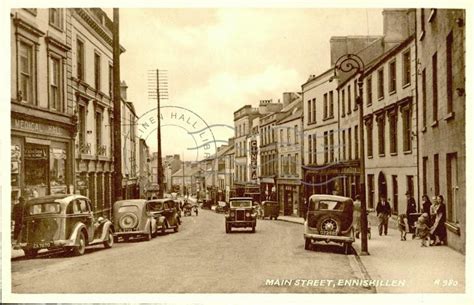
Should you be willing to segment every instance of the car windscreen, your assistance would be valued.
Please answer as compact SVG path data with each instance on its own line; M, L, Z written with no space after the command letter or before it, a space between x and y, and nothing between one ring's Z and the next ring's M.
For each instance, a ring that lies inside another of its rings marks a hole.
M134 213L138 212L138 207L135 205L125 205L127 206L122 206L118 209L118 213L124 213L129 212Z
M60 204L58 203L52 202L48 202L46 203L42 203L36 204L29 206L28 211L29 215L50 214L56 214L60 212Z
M154 211L159 211L163 210L163 203L161 202L149 202L147 203L148 207L148 210L153 212Z
M344 207L344 202L341 201L325 200L316 201L318 200L312 200L310 204L310 210L327 210L342 211Z
M230 203L230 207L233 208L243 207L247 208L252 207L252 201L248 200L245 200L241 201L231 201Z

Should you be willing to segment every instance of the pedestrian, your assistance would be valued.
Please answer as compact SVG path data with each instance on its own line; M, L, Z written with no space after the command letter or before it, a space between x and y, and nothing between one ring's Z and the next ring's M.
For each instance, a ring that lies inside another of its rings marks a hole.
M307 199L305 198L303 199L302 212L304 220L306 220L307 215L308 207Z
M401 241L405 241L409 225L408 224L408 219L406 214L400 214L398 217L398 228L400 232L401 236Z
M431 205L432 205L431 201L430 201L428 196L425 194L424 196L423 194L421 201L422 199L422 213L426 213L428 216L428 221L429 219L428 225L431 225Z
M15 204L13 208L14 231L13 237L14 241L14 242L18 242L19 237L21 230L23 222L24 212L26 201L25 197L21 196L20 196L18 200L18 203Z
M356 194L353 209L353 225L355 232L356 239L357 238L359 238L360 232L360 228L361 228L360 224L361 214L361 205L360 196Z
M388 220L391 215L391 209L390 205L386 200L385 196L381 195L383 196L380 196L380 200L377 204L376 209L377 216L379 220L379 224L378 228L380 237L381 236L383 232L386 236L388 232Z
M417 218L417 208L415 200L409 191L407 191L405 195L406 195L407 201L406 215L408 220L408 226L407 231L414 234L414 225Z
M436 196L434 204L431 207L431 214L433 218L433 224L430 232L433 237L432 245L438 245L445 244L446 240L446 230L445 226L446 216L446 208L444 203L444 199L442 195Z
M423 213L418 219L416 226L417 235L421 240L421 247L426 247L428 242L429 245L430 243L430 228L428 225L429 218L427 213Z

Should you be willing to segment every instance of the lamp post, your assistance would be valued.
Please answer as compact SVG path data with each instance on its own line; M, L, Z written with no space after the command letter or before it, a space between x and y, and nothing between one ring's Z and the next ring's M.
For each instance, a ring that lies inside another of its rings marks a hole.
M365 146L364 139L363 118L364 114L363 111L363 80L365 69L364 63L360 57L354 54L345 54L337 59L334 69L335 76L338 71L346 73L353 72L357 75L358 73L358 93L357 102L359 109L359 134L360 142L359 147L360 163L360 176L359 193L361 204L361 255L369 255L368 250L368 245L367 236L368 232L367 209L365 191Z

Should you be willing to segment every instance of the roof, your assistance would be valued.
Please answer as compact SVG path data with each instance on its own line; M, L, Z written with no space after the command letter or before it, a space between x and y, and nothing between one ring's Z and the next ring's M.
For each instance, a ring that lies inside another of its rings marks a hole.
M81 195L73 194L56 194L54 195L49 195L28 199L26 203L27 205L31 205L41 203L50 202L67 203L75 199L82 198L88 198L86 197Z
M196 167L197 168L185 168L184 175L186 177L188 177L196 174L200 169ZM172 174L172 177L182 177L183 175L183 170L181 167L176 173Z
M126 203L132 204L140 206L143 206L145 204L146 200L144 199L127 199L123 200L117 201L114 203L114 208L117 204L117 206L122 205Z
M277 122L279 124L286 122L287 122L300 118L303 114L303 105L301 97L290 104L293 107L289 107L286 109L288 109L285 113Z
M335 195L321 194L314 194L310 196L310 199L314 198L320 200L330 200L341 201L345 201L352 200L351 198L342 196Z

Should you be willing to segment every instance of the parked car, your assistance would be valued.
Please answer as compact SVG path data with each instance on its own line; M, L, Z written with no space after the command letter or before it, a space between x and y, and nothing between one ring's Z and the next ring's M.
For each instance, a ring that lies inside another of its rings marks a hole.
M277 219L279 215L280 207L279 203L276 201L263 201L262 204L263 209L263 213L262 218L268 217L270 219Z
M115 202L113 208L113 222L116 229L114 236L116 240L120 237L127 241L131 237L143 237L148 241L160 231L162 232L166 229L164 223L165 217L154 211L153 206L144 199L129 199Z
M114 242L113 235L114 231L114 227L111 221L103 217L95 217L92 208L91 202L87 197L79 195L63 194L45 196L28 200L25 205L24 215L19 244L24 251L27 257L32 258L36 256L39 250L44 249L63 249L68 251L72 251L74 255L84 255L86 246L103 244L105 248L111 248Z
M353 202L351 198L332 195L311 195L309 201L307 216L304 225L305 250L310 250L315 243L319 241L323 241L327 243L332 242L340 244L344 247L345 252L347 255L354 240L354 230L352 225L353 217Z
M225 223L226 233L230 233L233 227L240 227L238 228L247 227L251 227L254 234L256 226L257 219L257 215L253 207L252 198L248 197L235 197L230 199L229 204L229 208L228 212L225 216Z
M179 229L180 220L176 206L176 202L172 199L168 198L160 199L149 200L146 202L150 205L150 209L155 213L162 215L164 218L164 229L161 230L165 233L165 230L172 229L177 233Z

